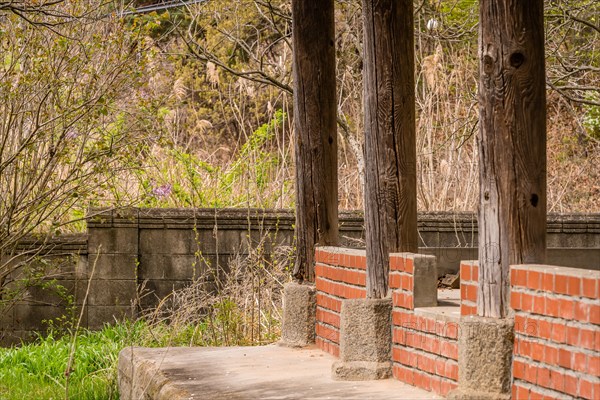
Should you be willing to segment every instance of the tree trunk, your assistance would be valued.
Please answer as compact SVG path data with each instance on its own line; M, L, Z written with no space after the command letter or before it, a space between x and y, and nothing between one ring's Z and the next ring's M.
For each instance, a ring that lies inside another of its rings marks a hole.
M365 149L365 215L367 270L367 297L380 298L387 296L389 252L417 252L416 161L414 67L413 0L363 0L364 42L364 65Z
M296 166L296 220L297 256L293 276L298 280L314 281L314 245L338 245L338 208L336 96L334 7L333 0L312 1L292 0L292 6L294 97L295 148Z
M498 318L507 317L509 310L510 288L509 266L513 264L546 262L546 119L543 0L481 0L480 5L480 37L479 42L480 70L479 93L480 114L479 157L480 181L479 237L479 293L477 302L479 315Z

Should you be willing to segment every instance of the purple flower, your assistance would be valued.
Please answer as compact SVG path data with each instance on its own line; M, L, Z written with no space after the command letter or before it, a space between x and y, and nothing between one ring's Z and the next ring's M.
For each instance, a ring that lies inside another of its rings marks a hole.
M169 196L171 193L172 189L172 185L170 184L167 184L152 188L152 193L155 197L159 198L163 198Z

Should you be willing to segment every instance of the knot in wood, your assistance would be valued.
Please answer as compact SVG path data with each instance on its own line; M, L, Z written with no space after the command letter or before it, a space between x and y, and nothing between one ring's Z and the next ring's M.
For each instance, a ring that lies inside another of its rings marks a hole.
M485 55L483 58L483 67L484 73L490 75L493 71L494 58L489 55Z
M525 56L520 52L515 52L510 55L509 61L511 66L517 69L523 64L525 60Z

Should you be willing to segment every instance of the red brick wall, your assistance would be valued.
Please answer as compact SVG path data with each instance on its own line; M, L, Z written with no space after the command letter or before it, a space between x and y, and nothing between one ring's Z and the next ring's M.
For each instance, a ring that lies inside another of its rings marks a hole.
M434 314L426 315L399 307L394 304L393 315L393 344L392 348L393 376L404 382L445 396L451 390L457 387L458 375L458 319L453 321Z
M460 284L461 296L460 311L462 316L471 315L477 315L477 303L478 281L479 269L477 261L462 261L460 267Z
M511 306L515 311L515 340L513 364L513 399L558 398L565 395L587 399L600 399L600 272L561 267L541 266L511 266Z
M390 259L390 289L396 289L392 291L393 307L392 316L393 332L392 356L393 366L393 375L401 381L440 394L445 395L457 386L458 374L458 347L457 343L458 333L458 320L452 320L433 313L423 313L415 312L413 307L414 277L415 260L413 255L405 254L391 254Z
M316 327L316 344L322 350L339 358L339 338L341 303L343 299L366 298L366 256L364 250L356 250L327 247L321 247L316 250L315 258L316 264L315 270L316 276L317 302Z

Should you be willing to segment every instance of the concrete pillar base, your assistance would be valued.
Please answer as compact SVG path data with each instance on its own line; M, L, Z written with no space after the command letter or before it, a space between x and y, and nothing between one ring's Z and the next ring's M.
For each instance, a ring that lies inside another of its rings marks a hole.
M313 285L303 284L299 284L295 282L290 282L284 286L283 301L283 319L281 340L278 344L283 346L294 347L302 347L315 343L316 311L316 290Z
M391 318L392 302L390 298L384 299L351 299L342 301L340 328L340 360L332 365L332 377L336 380L365 380L384 379L391 376Z
M514 321L510 319L503 319L487 318L476 316L468 316L460 318L458 343L459 349L459 374L458 389L448 394L448 399L509 399L511 394L511 369L514 340Z
M391 376L392 366L392 362L378 362L356 361L345 362L341 361L333 362L332 369L332 376L333 380L350 381L387 379Z

